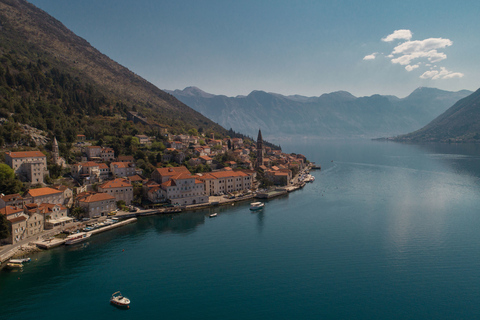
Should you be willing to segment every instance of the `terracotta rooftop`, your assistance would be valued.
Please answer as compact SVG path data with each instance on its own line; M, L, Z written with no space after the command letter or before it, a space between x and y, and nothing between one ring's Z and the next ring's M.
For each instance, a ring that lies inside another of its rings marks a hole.
M156 170L160 175L165 176L170 176L175 175L181 173L190 173L188 169L186 167L182 166L181 167L177 167L161 168L157 168Z
M6 154L10 156L12 158L21 158L40 157L46 157L46 155L39 151L25 151L21 152L6 152Z
M88 203L96 202L100 201L109 200L114 200L115 198L115 197L106 193L93 193L95 194L90 194L83 197L84 198L79 199L79 202Z
M27 219L27 217L22 215L23 216L21 216L11 219L8 220L12 223L14 223L24 221L28 220Z
M20 208L11 206L7 206L4 208L0 209L0 213L8 217L10 215L18 213L24 211Z
M27 196L37 197L42 196L48 195L59 194L63 192L52 188L47 187L43 187L43 188L34 189L30 189L27 193Z
M109 188L115 188L132 187L132 186L128 181L128 180L120 178L118 178L116 179L111 181L107 181L98 187L104 189Z
M21 195L19 194L10 194L6 195L0 196L1 199L6 202L17 200L23 199Z

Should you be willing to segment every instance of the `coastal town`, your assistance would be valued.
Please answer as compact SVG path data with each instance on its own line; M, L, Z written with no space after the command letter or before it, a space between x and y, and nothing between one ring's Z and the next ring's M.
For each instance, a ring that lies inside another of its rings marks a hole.
M31 186L25 193L0 194L0 212L7 220L9 231L0 248L0 262L4 263L13 257L21 257L25 251L50 248L76 239L80 240L93 234L136 221L136 217L144 215L177 213L187 210L196 210L241 201L251 201L255 198L264 199L286 194L303 186L314 179L308 172L317 167L300 154L288 154L264 145L260 129L256 142L235 138L215 139L214 134L197 136L185 134L175 135L165 134L167 146L159 156L157 166L148 176L138 165L140 160L131 155L117 155L111 146L94 144L84 135L77 135L76 147L81 153L77 163L68 164L60 155L58 142L54 136L51 153L46 154L38 150L5 152L5 163L14 170L16 176ZM47 163L53 163L65 172L62 179L58 179L49 184ZM157 138L140 134L135 136L139 145L146 148ZM229 159L223 163L217 159Z

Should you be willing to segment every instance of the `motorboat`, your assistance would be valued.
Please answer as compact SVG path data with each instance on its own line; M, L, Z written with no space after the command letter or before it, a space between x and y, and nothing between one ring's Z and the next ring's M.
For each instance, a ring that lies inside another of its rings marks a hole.
M262 209L265 205L265 203L261 202L254 202L250 204L250 210L254 211Z
M130 300L122 295L120 291L116 291L118 292L113 293L111 299L110 298L110 303L118 307L127 308L129 308Z
M21 269L23 268L23 264L20 262L13 262L9 261L6 265L6 268L11 270L16 269Z
M210 218L217 217L217 213L214 213L212 214L209 215Z
M65 244L68 245L70 245L78 243L84 241L90 237L91 235L91 233L87 232L81 232L77 233L67 236Z
M12 263L21 263L30 262L31 260L31 258L22 258L18 259L10 259L9 262Z

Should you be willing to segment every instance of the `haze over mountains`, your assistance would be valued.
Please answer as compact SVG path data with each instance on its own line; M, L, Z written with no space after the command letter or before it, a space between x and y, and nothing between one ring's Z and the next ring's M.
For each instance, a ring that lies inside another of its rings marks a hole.
M260 127L266 137L291 136L305 136L327 138L353 138L357 137L370 138L389 136L408 133L417 130L445 111L460 99L470 95L471 91L464 90L456 92L452 92L426 87L418 88L405 98L399 98L392 96L373 95L369 97L356 97L346 91L341 91L324 94L318 97L288 96L260 91L253 91L247 96L230 97L210 94L195 87L188 87L183 90L165 91L170 93L178 99L224 127L245 133L253 137Z
M470 95L460 100L447 110L424 127L414 132L390 139L396 141L423 142L480 142L480 89Z

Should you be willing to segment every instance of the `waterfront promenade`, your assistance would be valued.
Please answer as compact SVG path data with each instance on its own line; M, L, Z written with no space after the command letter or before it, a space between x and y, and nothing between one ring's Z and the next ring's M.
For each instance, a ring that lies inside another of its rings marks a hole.
M135 212L123 211L118 211L115 217L121 220L129 219L128 223L135 222L137 217L162 214L176 214L185 211L190 211L199 210L211 207L219 206L232 205L239 202L250 201L255 198L262 199L270 199L276 197L281 196L304 187L305 183L300 181L299 177L306 172L312 169L313 165L309 164L305 169L301 171L292 179L295 182L285 187L281 187L277 188L235 197L231 198L223 196L209 196L209 203L204 203L185 206L149 209L139 209ZM93 222L103 222L107 217L100 218L87 221L88 222L80 221L74 222L64 226L59 226L49 230L45 230L36 236L25 239L14 244L4 245L0 247L0 263L3 263L13 257L25 255L32 251L39 251L38 247L44 249L48 249L57 245L37 245L40 243L46 243L52 238L66 230L81 230L89 224ZM98 229L95 233L106 231L124 224L125 223L117 223L118 225L111 226ZM58 240L54 244L63 245L62 241Z

